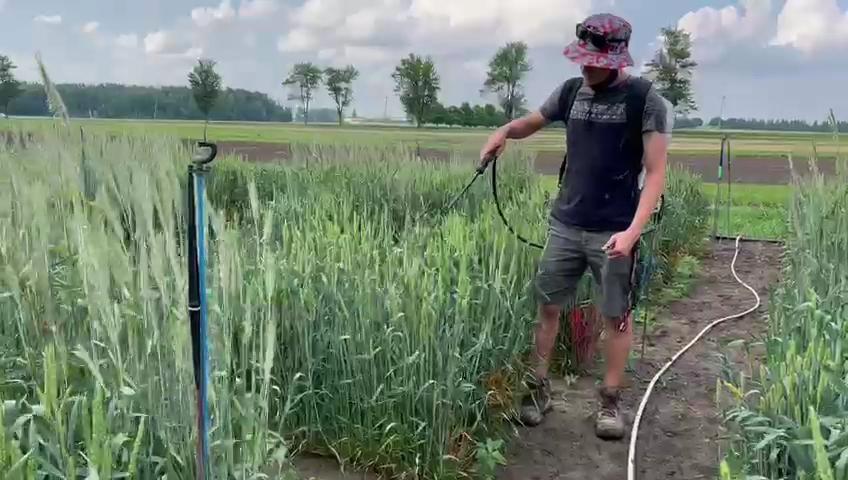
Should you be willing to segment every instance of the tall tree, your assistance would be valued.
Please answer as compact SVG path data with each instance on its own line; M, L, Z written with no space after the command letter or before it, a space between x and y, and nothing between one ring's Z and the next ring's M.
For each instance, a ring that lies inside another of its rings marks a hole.
M408 115L414 118L419 129L428 116L429 110L436 104L438 92L440 88L440 78L431 57L424 58L411 53L407 58L402 59L392 76L396 83L395 92L399 94L400 100Z
M323 76L323 71L317 66L310 62L306 62L295 64L288 77L284 80L283 85L297 88L297 93L289 95L289 100L297 100L301 102L304 112L304 124L308 124L309 110L310 104L313 98L313 92L319 86Z
M358 78L359 74L358 70L350 64L346 68L340 69L330 67L324 71L326 87L330 96L336 104L339 125L343 125L343 119L344 109L350 105L353 99L353 94L352 83Z
M0 54L0 105L2 105L4 114L8 116L8 108L11 101L22 93L21 83L14 77L12 70L18 67L6 56Z
M678 113L685 115L698 108L693 97L691 82L692 71L698 65L692 58L691 48L692 44L689 33L681 29L667 27L662 29L663 46L656 53L655 58L647 64L649 76L653 76L658 92L672 103Z
M214 106L221 91L222 85L221 77L214 69L216 62L210 59L199 59L197 64L188 76L189 83L192 89L195 102L198 108L204 114L204 142L207 138L207 132L210 112Z
M513 119L524 104L525 98L522 89L522 82L527 73L531 71L532 67L528 59L528 45L524 42L519 41L508 43L499 49L490 61L488 74L483 89L491 91L498 95L499 102L508 120Z

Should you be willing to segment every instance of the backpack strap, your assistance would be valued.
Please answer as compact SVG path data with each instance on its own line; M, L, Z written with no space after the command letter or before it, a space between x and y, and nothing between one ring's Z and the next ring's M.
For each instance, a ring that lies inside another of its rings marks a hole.
M572 78L566 81L561 91L559 99L559 110L562 114L562 119L567 128L570 115L577 94L583 83L583 78L582 76ZM565 171L567 160L567 152L566 152L560 167L558 180L558 184L561 186L563 176Z
M647 96L652 86L652 82L643 78L634 76L629 78L630 84L626 100L627 136L624 141L628 142L627 147L643 151L642 131L644 111L646 106Z
M626 111L628 127L628 133L625 142L630 142L629 147L638 149L644 156L644 148L642 134L643 118L647 100L647 96L653 85L651 81L638 77L631 77L631 83L626 102ZM664 212L665 200L665 194L662 194L658 200L658 204L653 213L655 221L660 221ZM641 191L641 186L636 187Z

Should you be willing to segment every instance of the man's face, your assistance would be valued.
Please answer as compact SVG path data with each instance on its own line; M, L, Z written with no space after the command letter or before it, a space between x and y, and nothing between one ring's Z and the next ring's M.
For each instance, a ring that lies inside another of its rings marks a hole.
M598 84L602 82L607 79L613 70L589 66L582 66L582 72L585 82L590 86Z

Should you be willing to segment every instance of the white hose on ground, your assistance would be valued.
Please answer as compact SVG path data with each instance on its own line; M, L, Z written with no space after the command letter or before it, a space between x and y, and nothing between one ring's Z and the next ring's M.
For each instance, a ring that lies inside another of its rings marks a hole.
M628 457L628 480L636 480L636 475L635 470L636 466L635 457L638 432L643 413L653 389L659 379L679 358L702 338L707 333L717 325L730 320L743 317L753 312L760 307L761 301L760 297L754 289L740 279L736 271L735 266L739 251L739 246L741 237L736 237L735 252L731 265L731 271L736 280L753 294L756 299L756 305L746 311L722 318L715 321L710 324L705 328L688 344L675 355L668 363L664 365L651 381L644 395L637 411L632 429Z

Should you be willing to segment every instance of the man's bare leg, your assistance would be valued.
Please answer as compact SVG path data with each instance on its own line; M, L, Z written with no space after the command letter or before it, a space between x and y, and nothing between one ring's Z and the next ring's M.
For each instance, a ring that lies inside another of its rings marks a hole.
M560 316L563 309L557 305L543 305L539 307L538 320L535 330L535 375L537 379L546 379L548 375L550 359L554 349L559 330Z
M596 420L596 434L603 439L616 440L621 439L625 434L625 425L619 408L620 392L624 382L624 374L632 342L632 326L629 315L622 318L604 318L607 336L605 344L606 370L603 387L600 389L601 407Z
M559 319L562 308L556 305L541 305L538 312L538 320L534 332L535 336L534 377L528 385L531 391L522 402L520 414L520 421L526 425L535 426L541 423L545 414L551 407L551 394L550 381L548 377L550 359L554 350L559 328Z
M629 316L623 324L621 318L605 318L604 321L607 337L605 344L605 350L606 370L604 380L604 386L613 389L618 389L623 386L625 371L632 344L632 327Z

